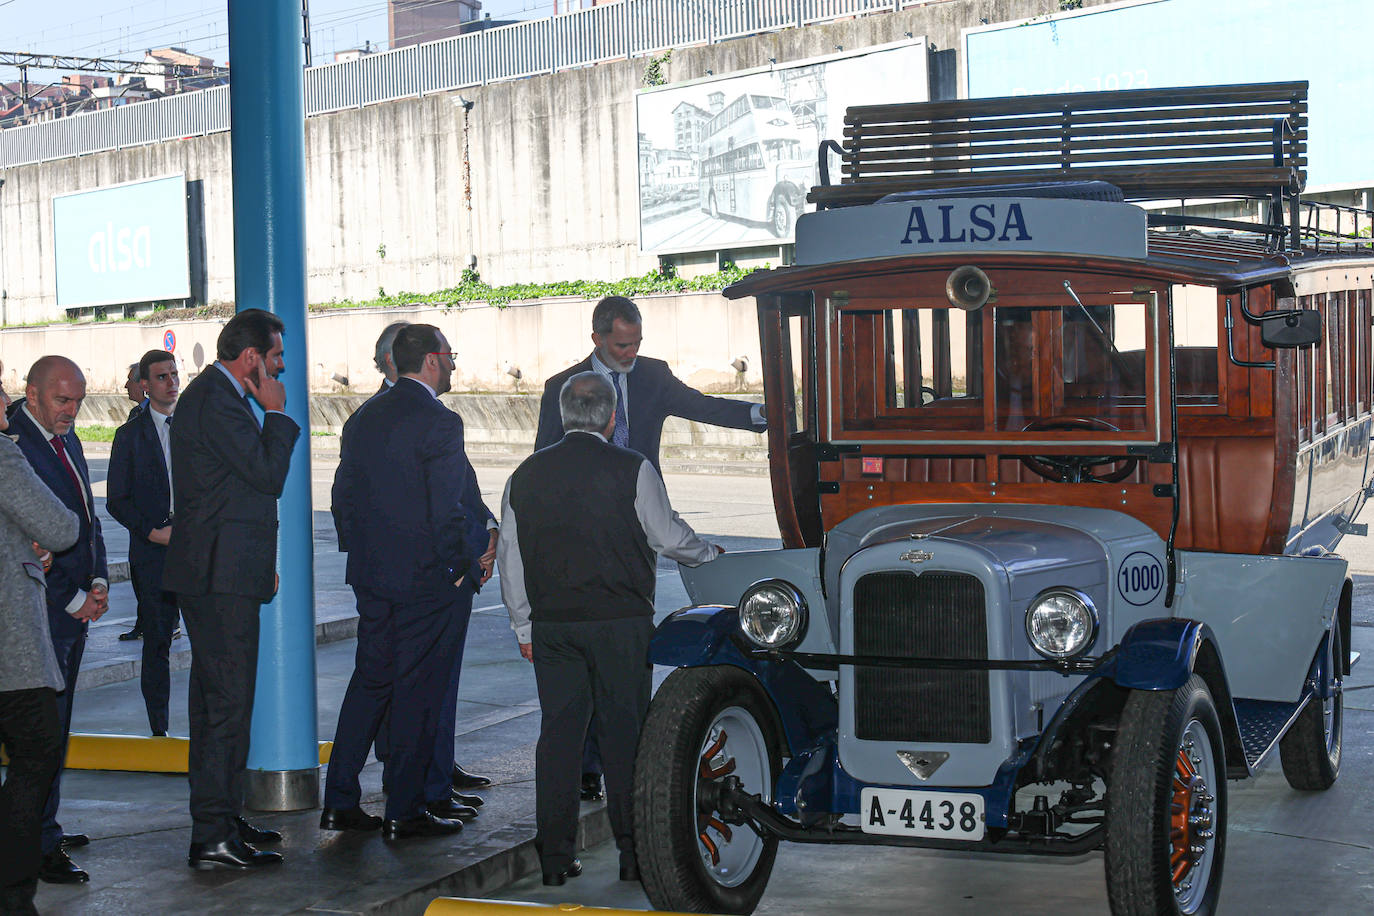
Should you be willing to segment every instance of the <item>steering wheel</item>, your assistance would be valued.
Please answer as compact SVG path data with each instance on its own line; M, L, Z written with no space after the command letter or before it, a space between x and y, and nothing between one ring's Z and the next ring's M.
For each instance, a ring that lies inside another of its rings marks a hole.
M920 385L920 405L924 406L934 402L938 397L937 392L931 386Z
M1124 480L1135 471L1139 459L1129 456L1046 455L1042 456L1021 456L1022 463L1039 476L1054 482L1093 482L1114 483ZM1021 431L1048 431L1052 430L1081 431L1090 430L1120 432L1117 427L1100 418L1090 417L1058 416L1030 422ZM1093 470L1105 465L1120 465L1115 469L1102 474Z

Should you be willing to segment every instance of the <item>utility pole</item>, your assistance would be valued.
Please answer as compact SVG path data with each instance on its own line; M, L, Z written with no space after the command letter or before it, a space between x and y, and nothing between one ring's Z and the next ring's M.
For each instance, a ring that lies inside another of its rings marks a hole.
M303 33L304 47L304 59L305 69L313 65L309 8L309 0L302 0Z

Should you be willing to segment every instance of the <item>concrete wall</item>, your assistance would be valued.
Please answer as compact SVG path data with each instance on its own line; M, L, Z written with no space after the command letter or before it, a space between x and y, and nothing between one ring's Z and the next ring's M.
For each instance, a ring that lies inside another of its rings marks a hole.
M520 392L542 392L543 380L585 357L591 349L590 324L594 300L553 299L498 308L479 304L463 308L341 309L311 313L307 324L311 391L373 393L382 379L371 362L375 341L382 328L396 319L434 324L442 329L457 354L454 391L518 393L516 381L506 372L510 366L521 370ZM171 322L108 321L0 329L0 380L12 395L22 391L27 368L44 353L62 354L78 362L87 378L89 392L122 391L127 367L149 349L161 349L164 331L173 329L182 384L212 362L222 320L191 320ZM753 301L730 301L713 292L639 297L637 301L644 316L644 354L669 361L680 378L703 391L761 390L757 321ZM729 364L744 356L750 368L741 380ZM332 380L336 374L349 379L347 388Z
M483 278L498 283L625 277L654 269L657 258L640 254L637 239L637 142L633 92L642 85L645 60L626 60L550 75L349 110L309 119L306 128L309 301L374 298L379 290L428 292L455 285L472 255ZM193 252L193 290L200 301L227 302L234 298L229 135L218 134L5 170L0 195L0 324L28 323L62 317L56 305L50 200L57 195L167 174L184 173L203 199L203 268ZM957 50L960 27L1054 12L1058 0L953 0L924 7L676 51L666 71L671 82L824 54L926 34L937 56ZM935 65L930 69L948 84L950 67ZM777 248L752 254L777 261ZM465 118L460 95L475 102ZM952 96L949 85L933 97Z

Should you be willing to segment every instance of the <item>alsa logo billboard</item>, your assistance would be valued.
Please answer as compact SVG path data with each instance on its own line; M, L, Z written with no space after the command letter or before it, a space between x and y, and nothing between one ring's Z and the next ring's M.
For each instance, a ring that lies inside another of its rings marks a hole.
M66 308L173 301L190 297L186 180L178 175L63 195L53 199L54 244L58 306Z
M103 230L97 230L90 235L86 248L88 265L93 273L99 274L151 267L153 262L152 247L152 229L150 225L122 226L116 229L114 222L108 222Z
M999 209L997 203L976 203L971 205L943 204L930 208L920 205L912 206L908 217L905 234L899 243L928 245L973 242L1026 242L1034 241L1026 226L1026 220L1021 204L1012 202Z

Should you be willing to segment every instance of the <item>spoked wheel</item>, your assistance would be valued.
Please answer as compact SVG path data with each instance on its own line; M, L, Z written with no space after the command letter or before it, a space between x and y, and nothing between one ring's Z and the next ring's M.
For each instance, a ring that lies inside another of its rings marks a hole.
M729 802L725 789L740 789L767 802L780 765L771 713L752 678L734 667L679 669L662 684L654 698L642 732L635 776L635 851L646 893L656 909L696 912L748 914L755 909L770 876L779 843Z
M784 193L779 193L774 196L772 211L771 229L775 237L782 238L791 232L795 217L794 211L790 198Z
M1175 691L1132 691L1122 712L1107 796L1106 874L1109 900L1113 914L1136 916L1159 914L1214 914L1219 896L1225 846L1226 812L1225 762L1219 722L1209 691L1200 677L1195 676Z
M1112 483L1124 480L1134 472L1138 463L1137 458L1126 456L1043 455L1022 457L1022 463L1042 478L1056 482L1101 482ZM1023 431L1047 431L1051 430L1084 431L1095 430L1117 432L1118 428L1107 421L1094 417L1080 417L1060 416L1032 422L1023 427Z
M1284 774L1291 787L1301 790L1318 791L1327 789L1334 784L1339 773L1342 754L1343 712L1342 677L1346 660L1339 625L1331 628L1331 696L1324 700L1314 696L1280 742L1280 756Z

